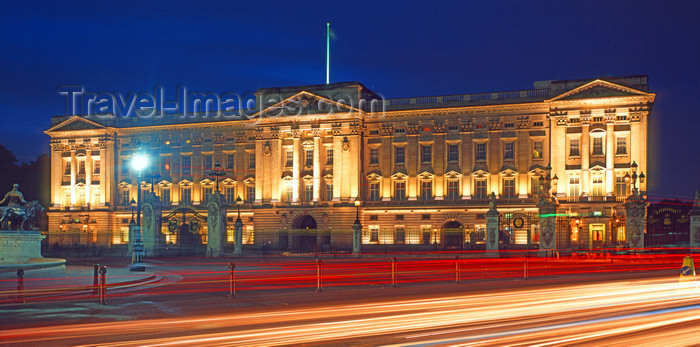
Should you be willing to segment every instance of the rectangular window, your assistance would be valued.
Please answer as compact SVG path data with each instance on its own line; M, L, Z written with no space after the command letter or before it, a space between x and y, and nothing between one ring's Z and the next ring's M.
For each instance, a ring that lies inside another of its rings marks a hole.
M593 155L603 155L603 138L601 137L594 137L593 140Z
M254 185L248 185L247 188L247 202L251 204L254 203L255 199L255 193L256 193Z
M85 175L86 173L85 164L85 160L79 160L78 163L78 175Z
M369 200L372 201L379 201L379 183L370 183L369 188Z
M394 185L394 199L398 201L403 201L406 199L405 190L405 182L401 181L403 182L395 182Z
M379 150L376 148L371 148L370 151L370 164L378 164L379 160Z
M426 146L421 146L421 163L424 164L430 164L432 161L431 155L432 153L432 146L428 145L424 145Z
M508 142L504 143L504 160L510 160L514 159L514 155L515 149L514 151L515 143L513 142Z
M486 143L477 143L475 147L475 160L478 161L485 161L486 159Z
M457 180L449 180L447 186L447 198L450 200L458 200L460 199L459 192L459 181Z
M204 196L202 200L204 200L203 201L205 205L208 201L209 195L212 194L213 190L211 187L205 187L204 190Z
M624 177L625 176L616 176L615 193L615 195L619 197L622 196L626 196L628 195L627 190L627 183Z
M512 199L516 197L515 194L515 179L513 178L505 178L504 181L503 193L505 198L508 199Z
M292 181L289 181L285 183L285 189L286 197L285 201L290 202L294 201L293 200L293 189L294 187Z
M405 228L402 224L401 226L397 225L395 228L394 243L397 244L404 244L405 242Z
M379 241L379 226L373 225L374 226L369 226L369 231L370 235L369 242L376 243L380 242Z
M93 162L93 169L92 174L95 175L101 174L100 173L100 160L96 159L94 159Z
M182 194L181 201L181 205L191 205L191 188L189 187L182 187L182 191L181 189Z
M330 149L330 148L326 150L326 165L333 165L333 149Z
M580 181L579 177L571 177L569 181L569 196L572 197L579 197L580 195Z
M570 152L569 156L576 157L580 156L580 149L579 151L580 145L580 139L578 138L571 138L570 141Z
M312 201L313 201L313 184L311 183L305 183L305 201L309 202Z
M616 138L616 145L617 143L616 150L616 154L620 155L624 155L627 154L626 145L627 144L626 137L622 136Z
M305 166L313 166L313 150L311 149L307 149L309 150L305 150Z
M395 165L403 165L405 162L405 148L403 147L396 147L395 150Z
M531 177L531 194L534 196L538 196L542 194L543 193L542 188L542 186L540 180L540 176L536 175Z
M603 180L602 176L595 176L597 177L593 177L591 191L591 195L594 196L603 196L604 191L603 186Z
M332 201L333 199L333 184L331 183L327 183L326 186L326 201Z
M235 198L234 187L226 187L225 193L226 195L226 200L227 204L231 205L235 204Z
M475 198L478 199L482 200L487 198L486 187L486 180L484 179L479 179L475 181Z
M127 159L123 159L121 162L121 174L126 175L128 175L129 171L129 160ZM70 175L70 162L68 162L67 167L67 175Z
M235 164L234 154L228 154L227 157L227 169L229 170L233 170L234 168L234 162Z
M165 174L169 173L170 169L170 157L161 157L161 173Z
M428 200L432 199L432 181L421 181L421 199L424 200Z
M294 156L293 150L286 150L286 154L285 167L293 167L293 154Z
M448 161L451 162L458 162L459 160L459 145L455 144L450 144L452 145L448 145Z
M65 161L64 171L64 175L66 176L70 176L71 174L71 162L69 161ZM122 161L122 169L124 166L124 161Z
M191 157L189 156L183 156L181 157L182 161L181 165L182 169L182 175L190 175L191 173Z
M161 195L162 203L165 205L169 205L171 204L170 195L170 188L162 188L161 191Z
M130 206L130 191L129 189L125 189L121 191L121 206Z
M543 157L543 142L541 141L536 141L534 142L533 143L533 149L532 158L535 159L539 159Z
M204 172L207 172L207 170L211 170L213 168L212 161L212 156L210 155L205 155L203 158L203 168Z
M249 156L249 169L255 169L256 165L256 160L255 153L250 153Z

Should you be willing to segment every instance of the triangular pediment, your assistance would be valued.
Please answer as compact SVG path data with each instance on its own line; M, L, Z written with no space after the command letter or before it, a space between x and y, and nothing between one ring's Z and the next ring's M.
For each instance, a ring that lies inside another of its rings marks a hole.
M84 118L79 116L74 116L60 123L46 131L46 133L55 132L68 131L91 130L96 130L105 129L106 127L100 124L90 120Z
M559 95L548 101L558 101L573 100L595 98L613 97L632 96L647 96L652 94L617 84L598 79Z
M302 91L298 93L274 104L253 115L253 117L268 117L291 116L300 116L317 114L350 113L360 113L359 109L306 91Z

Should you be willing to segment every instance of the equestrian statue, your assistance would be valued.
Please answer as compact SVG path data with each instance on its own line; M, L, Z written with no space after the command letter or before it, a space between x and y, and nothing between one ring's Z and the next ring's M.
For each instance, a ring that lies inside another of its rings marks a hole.
M7 203L7 206L0 206L0 228L4 230L9 230L28 231L35 230L33 223L37 216L45 211L37 200L28 202L24 200L23 194L18 189L19 185L15 183L12 190L6 193L0 203L0 205Z

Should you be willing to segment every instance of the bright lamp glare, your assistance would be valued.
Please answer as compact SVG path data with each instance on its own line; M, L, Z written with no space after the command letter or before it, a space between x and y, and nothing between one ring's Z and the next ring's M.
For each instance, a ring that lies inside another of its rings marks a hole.
M132 168L136 169L134 170L140 171L144 169L148 164L148 157L142 154L136 154L132 159L131 164Z

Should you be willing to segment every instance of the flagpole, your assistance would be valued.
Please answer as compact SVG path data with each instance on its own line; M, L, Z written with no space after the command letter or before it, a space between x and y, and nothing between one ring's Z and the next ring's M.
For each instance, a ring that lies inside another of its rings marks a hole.
M330 23L327 23L327 36L326 63L326 84L329 84L330 79L329 76L329 66L330 52L329 54L330 46Z

